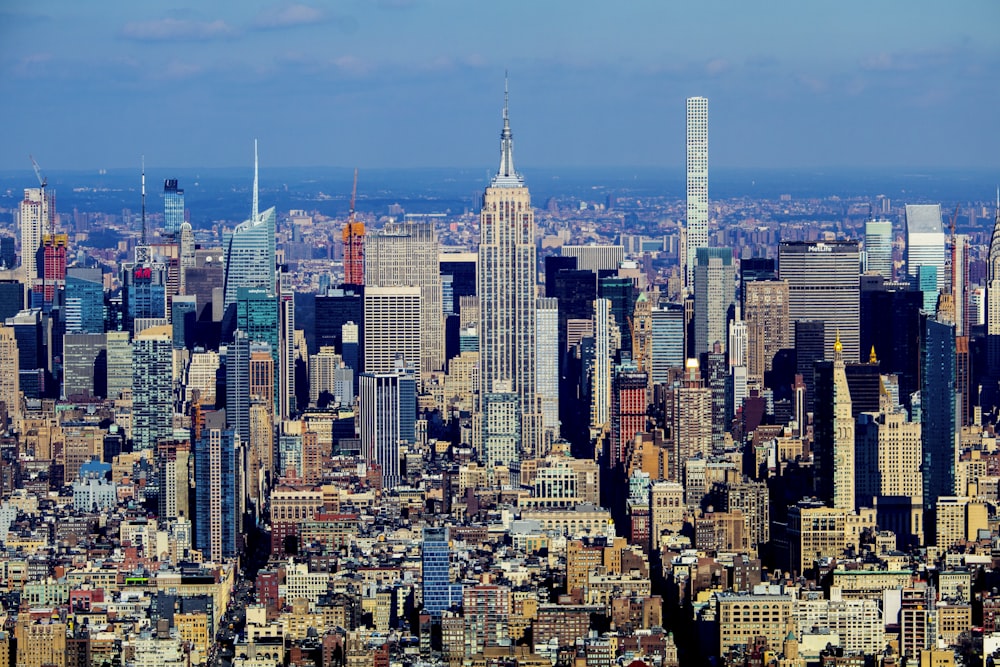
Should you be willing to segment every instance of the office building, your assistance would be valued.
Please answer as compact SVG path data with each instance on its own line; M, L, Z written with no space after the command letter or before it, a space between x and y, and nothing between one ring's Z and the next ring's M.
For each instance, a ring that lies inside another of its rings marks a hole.
M133 341L133 375L132 380L133 402L133 441L135 450L154 449L159 439L171 436L173 431L173 414L172 329L168 326L156 326L140 332Z
M670 369L683 369L685 361L685 332L684 309L683 305L674 303L666 303L654 308L651 313L652 345L652 360L650 365L651 379L651 384L659 384L667 382Z
M64 294L66 333L103 334L105 325L103 277L100 269L95 268L69 267L67 271Z
M687 209L685 266L686 270L686 283L691 289L694 285L694 271L697 261L697 248L708 248L708 99L703 97L687 98L686 136Z
M0 270L13 270L17 268L15 245L15 239L12 237L0 237Z
M423 527L421 563L423 602L423 611L431 615L432 621L439 621L443 612L461 603L462 588L461 584L452 583L450 575L450 561L451 547L448 527Z
M851 511L855 509L855 432L851 396L846 374L841 342L838 338L835 342L833 360L816 362L815 379L813 466L815 486L818 497L835 508Z
M246 332L238 328L234 333L232 339L225 347L225 374L226 408L225 412L226 428L235 432L239 437L241 442L247 442L250 436L249 425L250 396L249 391L249 364L251 340Z
M939 294L948 288L945 239L940 204L932 205L906 205L906 234L905 261L908 274L913 281L919 277L919 267L924 266L934 267L936 271L936 289Z
M484 394L482 398L482 457L488 468L505 468L509 471L510 485L519 486L521 463L521 425L519 399L516 393L506 390L504 383L496 383L495 391Z
M783 242L779 246L779 277L788 283L789 296L788 315L790 321L807 320L822 321L825 325L824 351L829 355L839 331L845 362L860 361L859 338L859 277L860 273L858 244L854 241L802 242Z
M12 280L0 279L0 323L4 322L9 318L14 316L24 308L25 302L25 291L24 286L19 280Z
M279 419L289 419L297 408L296 387L296 362L297 358L295 314L295 294L292 284L291 276L284 265L279 274L278 302L279 329L276 372L279 389L276 395L279 407L276 414Z
M870 220L865 222L865 237L864 241L865 251L865 272L880 275L890 282L893 278L893 242L892 223L888 220Z
M344 286L363 287L365 278L365 257L366 231L364 222L355 219L353 207L354 195L352 192L352 205L348 220L342 230L342 235L344 258ZM355 189L356 187L356 174L355 176Z
M390 373L395 368L397 359L402 358L409 364L414 364L418 383L422 377L419 371L423 341L423 333L421 329L421 288L417 286L396 287L366 287L364 294L364 321L363 366L366 372L379 373Z
M51 234L47 233L43 235L41 253L41 264L39 272L39 278L35 280L32 292L32 304L38 307L43 307L47 313L52 306L56 295L64 286L65 280L69 239L68 234Z
M79 400L88 401L107 396L107 367L105 334L101 333L68 333L64 336L63 349L63 387L62 396L69 400Z
M618 365L615 369L611 394L611 423L609 447L606 460L608 467L614 468L619 465L627 466L631 455L636 434L646 431L647 397L647 373L637 370L634 363Z
M126 263L121 266L120 279L122 287L123 329L135 335L141 327L151 319L159 320L167 318L167 271L165 265L155 260L141 263Z
M721 344L724 352L727 341L727 324L729 315L735 301L734 293L735 277L731 248L699 247L694 254L693 285L695 298L694 341L694 353L698 355L710 352L716 343Z
M624 248L620 245L605 245L592 244L588 245L565 245L560 248L561 257L576 258L575 270L588 270L600 276L602 271L607 275L616 273L624 260Z
M1000 189L998 189L996 216L988 250L986 284L985 313L986 330L987 338L988 363L994 382L1000 375Z
M860 302L860 346L862 351L870 353L873 348L877 356L881 374L895 374L898 379L899 391L904 404L909 405L910 395L918 390L919 361L920 357L919 350L921 334L920 313L923 304L921 292L906 284L885 282L880 276L863 276L861 281Z
M953 324L938 321L929 315L922 315L923 335L921 343L920 406L923 454L923 497L925 512L934 510L939 497L956 495L955 465L957 441L956 434L956 360L955 329Z
M652 303L645 292L640 292L637 298L631 321L631 330L632 338L631 357L638 371L646 373L648 379L651 373L652 359Z
M239 288L260 288L274 295L276 289L275 278L276 256L275 244L276 238L276 214L274 206L261 213L258 209L258 172L257 149L255 141L255 158L252 211L250 218L223 234L223 259L224 265L223 310L227 309L238 299Z
M607 276L598 279L598 297L609 300L611 304L611 313L618 328L620 338L612 352L614 356L619 349L630 352L632 348L632 338L631 334L632 322L637 296L637 291L631 278L611 276Z
M429 377L433 373L443 369L445 361L444 317L442 309L442 284L439 266L439 243L433 221L387 223L383 229L367 236L365 243L365 286L369 291L374 288L419 287L420 297L421 356L419 360L422 377Z
M749 376L759 381L763 380L765 374L772 370L774 357L780 350L793 348L792 331L789 319L789 291L787 282L776 280L758 280L743 283L743 317L746 323L747 335L747 367Z
M179 294L190 294L187 290L187 273L189 269L193 269L196 265L196 246L192 227L189 222L183 221L180 225L178 233L179 235L179 256L178 260L179 272Z
M201 438L196 441L195 458L195 547L203 552L205 559L219 560L236 557L242 552L242 484L243 476L240 462L243 457L240 436L233 431L225 428L225 415L220 411L207 414Z
M559 362L560 355L559 344L559 306L557 298L544 297L537 299L536 328L536 384L542 418L542 427L555 436L559 436L559 381L560 377Z
M197 316L197 306L196 297L179 295L172 298L170 319L173 332L173 344L175 349L184 349L189 348L193 345Z
M363 288L335 288L319 294L315 298L315 316L312 339L310 341L310 350L314 352L325 346L333 347L338 354L343 354L342 327L348 322L356 323L363 334L364 311Z
M177 179L166 179L164 182L163 196L164 200L164 218L163 233L172 237L176 236L181 230L181 226L184 222L184 190L179 188Z
M275 369L280 369L281 365L280 355L282 339L281 324L281 302L274 292L263 288L240 288L238 292L235 308L236 313L235 328L245 332L250 343L266 343L269 347ZM288 389L282 385L280 373L273 373L273 388L269 395L274 403L274 415L282 415L281 401ZM246 443L246 434L241 430L241 437Z
M451 285L452 303L443 303L443 312L459 314L461 310L461 297L475 296L477 284L477 254L470 252L459 252L452 249L442 248L439 257L439 265L442 278L450 277Z
M493 393L499 383L510 383L511 390L517 394L522 418L521 435L526 457L534 458L540 447L542 433L535 382L536 324L536 253L534 220L530 194L522 175L514 170L513 144L505 93L500 166L484 193L480 219L480 241L478 251L478 293L480 309L480 380L483 394Z
M110 331L105 334L107 362L107 399L112 400L119 400L124 395L131 395L133 387L133 346L129 332L125 331Z
M13 327L0 325L0 364L6 371L0 374L0 402L3 406L2 413L14 422L20 413L21 406L19 376L19 354L17 341Z
M359 417L362 454L369 463L377 464L381 470L383 488L390 489L398 485L402 478L400 459L402 446L415 443L416 401L416 379L414 367L400 361L392 370L381 372L366 372L361 375L359 393Z
M610 424L611 412L612 359L615 347L614 340L618 338L618 328L611 313L611 303L608 299L600 298L593 301L593 359L591 371L592 382L590 390L591 399L590 428L597 431Z
M190 501L189 497L190 483L191 447L188 441L166 440L160 442L157 449L157 467L159 495L158 500L158 519L167 520L190 517Z
M684 477L685 461L697 457L707 458L712 452L712 393L710 388L704 386L698 361L690 358L686 363L683 379L668 391L664 401L664 422L669 425L669 446L671 450L671 480L682 482L688 488Z

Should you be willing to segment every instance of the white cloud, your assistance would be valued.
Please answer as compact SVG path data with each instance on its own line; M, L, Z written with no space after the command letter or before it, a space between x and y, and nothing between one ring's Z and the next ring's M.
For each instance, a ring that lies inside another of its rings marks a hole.
M122 32L125 37L142 41L202 41L233 36L237 32L223 20L203 21L169 18L146 21L129 22L125 25Z

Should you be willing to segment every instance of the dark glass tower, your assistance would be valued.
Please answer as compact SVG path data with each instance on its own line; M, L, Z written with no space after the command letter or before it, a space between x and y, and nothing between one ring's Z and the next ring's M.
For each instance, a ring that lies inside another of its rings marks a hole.
M953 325L937 321L930 316L922 315L923 325L920 355L921 377L920 393L923 453L923 500L926 514L932 514L939 497L955 495L955 439L956 421L955 400L956 378L955 329ZM927 535L933 534L933 530L927 529Z

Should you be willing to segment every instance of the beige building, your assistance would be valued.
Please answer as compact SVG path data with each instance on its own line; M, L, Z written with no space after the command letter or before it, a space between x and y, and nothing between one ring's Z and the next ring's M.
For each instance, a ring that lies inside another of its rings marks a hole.
M789 322L788 299L789 294L788 283L784 281L751 281L742 286L744 290L743 317L747 325L748 348L747 361L749 378L763 382L764 373L772 370L773 358L779 350L793 347Z
M651 485L649 494L650 502L650 532L652 549L659 549L661 533L666 530L677 532L683 527L685 513L684 496L684 487L678 482L657 482Z
M769 646L781 646L788 633L788 629L793 620L793 611L796 603L791 596L771 595L719 594L716 598L717 617L719 625L720 652L725 653L732 648L744 646L758 636L766 637Z
M17 423L20 417L21 407L21 402L19 380L19 354L13 327L0 326L0 364L5 370L0 376L0 403L4 404L6 412L12 423Z
M943 496L938 499L936 507L936 544L939 549L946 549L957 543L965 541L976 541L979 530L989 530L989 506L985 501L966 497L947 497Z

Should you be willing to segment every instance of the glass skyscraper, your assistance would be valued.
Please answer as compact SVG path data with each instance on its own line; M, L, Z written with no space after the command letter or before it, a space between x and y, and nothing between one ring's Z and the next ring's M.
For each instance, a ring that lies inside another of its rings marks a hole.
M362 452L368 462L377 463L381 468L384 488L391 489L401 482L400 444L415 443L416 402L416 379L413 366L400 363L394 371L383 373L363 373L360 378L359 405L360 435Z
M280 306L278 297L272 291L262 288L241 288L236 299L236 328L246 333L250 342L263 342L269 345L276 370L280 365ZM280 398L282 394L280 373L275 373L274 388L275 414L281 414Z
M168 235L175 236L180 230L181 225L184 221L184 190L178 188L178 183L177 179L167 179L164 183L164 223L163 232Z
M133 434L134 450L155 449L158 439L172 436L173 420L172 328L168 325L149 327L137 335L133 343Z
M240 287L255 288L262 288L273 294L276 290L275 276L276 250L276 214L274 206L263 212L258 212L258 185L256 151L255 144L255 171L253 193L253 204L251 217L223 236L224 274L224 310L237 300Z
M423 532L422 557L422 576L423 608L431 617L433 621L440 621L442 613L454 605L462 604L462 585L450 582L450 556L449 531L447 527L424 527Z
M195 528L195 547L203 552L206 558L216 560L235 557L240 553L241 528L240 503L241 494L239 468L241 439L234 431L224 429L222 411L207 415L205 428L195 446L195 477L196 481Z
M923 315L923 338L921 346L920 403L920 418L922 425L923 463L923 498L925 511L933 511L939 497L955 495L956 364L955 327L951 324L937 321L930 316Z
M87 333L100 334L104 332L104 292L100 269L87 269L70 267L67 271L65 290L66 333Z
M685 326L684 309L683 304L667 303L653 309L652 314L652 362L651 367L652 383L656 384L667 382L669 368L684 368L685 360L684 331Z

